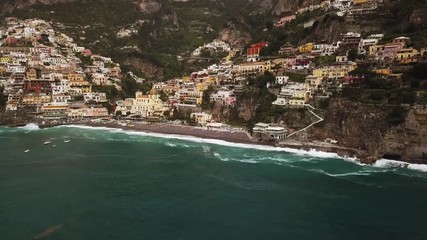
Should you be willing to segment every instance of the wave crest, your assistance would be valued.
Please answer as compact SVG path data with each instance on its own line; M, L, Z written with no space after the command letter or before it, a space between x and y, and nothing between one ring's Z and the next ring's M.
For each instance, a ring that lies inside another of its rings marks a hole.
M39 130L40 129L38 125L34 123L30 123L22 127L18 127L21 129L31 131Z

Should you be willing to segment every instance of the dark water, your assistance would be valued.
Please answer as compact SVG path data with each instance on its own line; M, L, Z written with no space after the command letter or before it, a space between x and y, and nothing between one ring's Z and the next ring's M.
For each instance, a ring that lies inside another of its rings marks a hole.
M282 152L233 147L110 131L73 128L61 128L30 131L26 129L4 129L0 130L0 239L239 239L427 239L427 173L407 169L385 168L361 166L332 157L324 157ZM52 145L43 145L44 140L52 140ZM71 139L70 143L64 143L62 139Z

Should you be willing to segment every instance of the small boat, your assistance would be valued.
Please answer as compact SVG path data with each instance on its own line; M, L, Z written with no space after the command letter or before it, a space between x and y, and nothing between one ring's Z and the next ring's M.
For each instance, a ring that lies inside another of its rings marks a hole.
M64 140L64 143L69 143L71 141L69 140Z
M23 152L27 153L31 150L28 149Z
M52 143L50 141L46 141L42 144L47 145Z
M57 145L53 145L51 146L55 148L56 146Z

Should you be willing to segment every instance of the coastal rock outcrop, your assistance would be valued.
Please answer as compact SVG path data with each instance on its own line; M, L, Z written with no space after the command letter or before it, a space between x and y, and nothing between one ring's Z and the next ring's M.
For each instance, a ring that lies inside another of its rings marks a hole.
M330 104L324 121L307 133L310 140L324 140L328 138L334 139L338 141L338 145L359 150L367 154L361 160L367 163L370 163L378 159L387 158L414 163L427 163L426 152L427 154L427 109L422 107L417 107L409 108L409 106L404 107L408 110L404 123L395 126L391 125L387 122L387 118L389 118L390 108L385 106L377 106L352 102L346 99L333 99Z

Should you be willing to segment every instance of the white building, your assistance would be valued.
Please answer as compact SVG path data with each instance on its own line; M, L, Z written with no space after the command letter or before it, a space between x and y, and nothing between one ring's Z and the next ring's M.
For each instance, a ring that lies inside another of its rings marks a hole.
M86 103L90 102L94 102L98 103L107 102L107 100L106 93L91 92L89 93L85 93L83 94L84 100Z
M302 106L306 104L310 98L311 96L310 92L307 88L307 85L304 83L299 83L291 82L287 84L288 85L282 87L277 99L271 104L275 105L284 106L290 105L288 106Z
M265 140L275 140L275 141L284 139L285 138L288 131L284 127L276 126L271 126L270 124L264 123L257 123L253 129L253 134L255 138L257 138Z
M282 75L280 76L276 76L276 79L275 84L283 85L287 83L288 83L289 79L289 76L286 76Z
M191 113L190 118L192 118L199 124L203 126L212 121L212 115L207 113L201 112L197 112L195 113Z
M15 64L7 64L7 67L6 72L15 73L25 73L26 71L26 67L21 65Z

